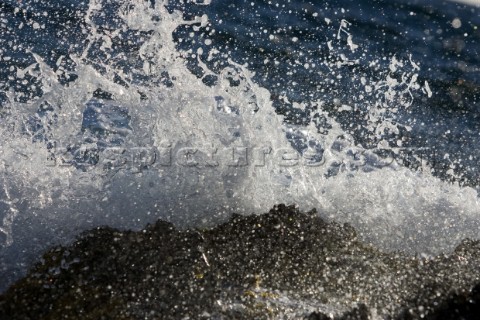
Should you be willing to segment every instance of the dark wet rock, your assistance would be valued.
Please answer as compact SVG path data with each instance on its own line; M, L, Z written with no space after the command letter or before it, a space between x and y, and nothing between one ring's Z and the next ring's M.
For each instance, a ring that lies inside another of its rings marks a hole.
M366 320L370 319L370 313L368 309L364 304L360 304L359 306L354 308L350 311L345 312L345 313L340 316L334 317L333 318L323 313L319 312L314 312L309 315L306 319L307 320Z
M305 319L308 320L331 320L332 318L325 314L320 312L313 312Z
M480 319L480 281L472 290L468 291L453 292L449 293L447 297L442 299L434 299L433 304L435 307L430 310L416 303L412 303L412 306L404 308L397 318L397 320L425 319L430 320L456 320L460 319L465 320L476 320ZM435 288L428 288L425 292L433 293Z
M427 316L426 319L433 320L441 319L446 320L462 319L467 320L480 319L480 282L468 293L453 293L444 301L439 304L432 313Z
M117 230L106 227L84 233L70 246L50 249L27 276L10 287L0 298L0 319L266 319L271 318L302 319L368 319L374 314L393 319L444 319L443 314L451 315L451 319L478 313L479 294L478 286L472 291L475 284L480 282L480 242L466 240L451 254L428 259L409 256L401 253L385 253L359 240L352 226L323 221L315 211L302 213L292 206L278 205L267 214L247 216L234 215L228 222L208 230L179 230L169 223L160 221L138 232Z

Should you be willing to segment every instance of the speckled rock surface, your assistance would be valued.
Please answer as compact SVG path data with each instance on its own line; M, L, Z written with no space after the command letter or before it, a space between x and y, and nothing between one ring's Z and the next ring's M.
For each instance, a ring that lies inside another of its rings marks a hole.
M76 242L67 247L57 247L48 251L28 275L9 288L0 298L0 319L278 319L368 319L377 317L395 319L480 319L479 307L480 297L480 245L478 241L464 240L452 254L426 259L422 259L398 253L385 253L359 240L351 226L324 222L315 211L302 213L292 206L278 205L267 214L247 216L234 215L228 222L208 230L178 230L171 224L161 221L138 232L99 228L82 234Z

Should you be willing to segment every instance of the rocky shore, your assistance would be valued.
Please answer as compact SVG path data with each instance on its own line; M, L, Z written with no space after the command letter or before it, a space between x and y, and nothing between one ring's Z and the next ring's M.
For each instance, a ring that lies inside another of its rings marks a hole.
M195 229L181 230L166 222L160 221L140 231L121 231L105 227L85 232L72 245L50 249L24 278L12 285L0 298L0 319L296 319L480 319L480 242L466 239L452 253L428 258L413 257L399 252L391 253L383 252L357 238L353 227L323 221L314 210L304 214L292 206L279 205L263 215L240 216L235 215L227 222L211 229L201 230Z

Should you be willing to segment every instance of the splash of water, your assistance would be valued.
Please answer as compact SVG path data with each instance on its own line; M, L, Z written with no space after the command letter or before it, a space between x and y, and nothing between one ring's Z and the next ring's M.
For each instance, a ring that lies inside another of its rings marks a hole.
M182 226L215 224L235 212L263 212L276 203L296 203L306 210L316 206L325 217L350 223L359 229L363 237L387 249L433 252L450 250L464 237L477 237L479 224L477 191L471 188L448 183L432 176L430 166L419 159L423 170L414 171L401 165L393 156L403 151L399 131L410 129L402 121L399 111L408 109L414 102L415 91L432 96L428 83L418 84L418 63L392 56L371 61L378 73L370 78L352 72L349 82L357 92L353 104L345 104L339 96L332 105L320 100L293 104L293 110L316 109L315 120L307 125L286 124L283 117L275 112L271 93L253 82L255 72L225 56L226 65L219 72L210 70L201 58L203 52L190 52L177 49L172 33L180 26L188 24L198 28L208 26L207 15L184 21L181 12L167 9L167 2L121 1L114 5L98 0L91 0L82 18L84 41L52 64L49 57L29 49L25 50L36 62L22 68L13 66L17 79L35 79L31 88L41 92L26 100L21 98L24 92L4 91L1 129L2 190L0 201L3 218L0 230L4 254L27 247L44 247L51 243L65 241L81 230L103 224L124 228L138 228L160 217ZM327 25L336 24L336 36L324 44L331 53L321 66L307 66L337 74L346 68L362 65L361 47L351 35L349 22L326 20ZM356 112L363 115L358 132L368 136L371 143L368 147L356 144L352 133L345 130L335 117L343 112ZM205 75L197 77L187 69L185 57L195 55ZM204 79L209 75L218 78L214 84L206 85ZM45 234L55 236L45 243ZM30 21L35 30L37 22Z

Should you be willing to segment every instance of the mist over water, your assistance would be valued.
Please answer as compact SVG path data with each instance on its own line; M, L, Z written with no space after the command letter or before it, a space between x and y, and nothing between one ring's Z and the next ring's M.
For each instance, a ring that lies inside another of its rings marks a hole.
M295 203L305 210L316 207L324 218L353 224L362 237L387 250L401 250L428 254L449 251L465 237L479 238L478 168L480 71L480 20L477 8L448 2L408 1L372 4L368 1L338 1L320 5L305 1L223 1L185 2L93 0L87 3L64 1L23 2L5 1L0 4L0 93L1 115L0 264L2 288L19 276L46 247L70 240L81 231L100 225L137 229L160 218L182 227L213 225L225 220L233 213L263 213L276 203Z

